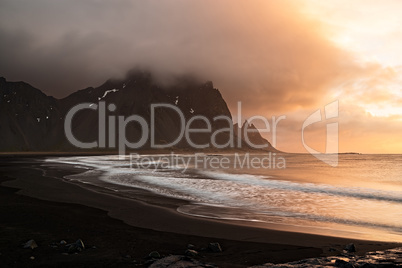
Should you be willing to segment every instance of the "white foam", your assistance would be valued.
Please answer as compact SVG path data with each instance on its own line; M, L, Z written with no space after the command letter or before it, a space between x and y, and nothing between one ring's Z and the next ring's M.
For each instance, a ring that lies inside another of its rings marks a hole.
M390 228L397 231L401 228L399 223L393 226L391 218L398 215L391 216L390 220L383 220L382 211L400 211L402 199L400 192L384 191L355 187L344 187L333 185L302 183L294 181L278 180L269 175L260 175L229 173L213 170L191 170L191 173L182 173L183 166L173 164L164 169L158 168L158 164L164 161L157 161L157 157L171 157L171 154L149 154L136 157L126 156L122 157L117 155L105 156L63 157L48 159L47 162L55 162L68 164L81 167L90 168L85 173L67 177L72 180L96 184L116 190L123 189L137 188L151 191L157 194L196 202L198 206L212 206L216 208L211 210L201 210L195 207L180 208L180 212L204 217L215 217L221 219L228 219L254 221L294 222L298 224L307 225L307 221L336 223L349 225L370 226L381 228ZM151 168L138 168L131 164L146 158L152 159L145 161ZM194 155L183 154L177 156L192 160ZM230 172L238 172L237 169Z
M233 174L208 171L197 171L200 173L209 177L224 180L233 181L249 185L265 187L271 189L280 189L305 192L310 193L318 193L360 198L369 199L375 199L402 203L402 197L399 192L385 191L376 190L359 187L344 187L321 184L305 183L300 183L288 181L267 179L272 177L268 176L264 176L244 174Z

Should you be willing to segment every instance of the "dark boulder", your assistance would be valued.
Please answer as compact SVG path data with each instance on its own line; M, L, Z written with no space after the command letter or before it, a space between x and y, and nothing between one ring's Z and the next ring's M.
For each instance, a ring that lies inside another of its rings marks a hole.
M31 239L32 240L27 241L24 245L23 247L27 249L30 248L30 249L34 249L38 247L37 242L36 244L35 240Z
M222 252L222 249L219 243L215 242L211 243L209 243L208 248L211 251L217 253Z
M356 248L354 244L352 243L349 244L345 246L345 250L349 253L351 253L356 252Z

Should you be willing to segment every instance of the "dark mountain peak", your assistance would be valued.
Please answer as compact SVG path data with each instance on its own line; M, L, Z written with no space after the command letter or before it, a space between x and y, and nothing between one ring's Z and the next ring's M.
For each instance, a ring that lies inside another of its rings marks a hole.
M241 129L245 129L247 125L247 129L257 130L255 129L257 129L254 124L249 122L248 119L246 119L243 124L241 128Z
M249 119L246 119L243 124L241 128L243 130L247 128L249 130L253 130L257 129L254 124L251 123L247 120Z
M5 97L5 95L17 95L19 92L19 97L24 98L25 98L32 101L36 99L37 98L41 98L45 97L47 98L51 98L53 97L49 97L40 90L34 87L27 83L21 81L15 82L10 82L3 78L0 82L0 92L2 92L2 96Z
M148 87L153 84L155 84L155 79L151 72L143 70L133 69L126 73L126 75L122 78L113 78L108 80L102 85L99 87L106 88L128 88L136 86L143 86Z
M91 92L89 91L94 90L94 87L87 87L87 88L76 91L79 92Z
M240 135L240 137L244 140L246 140L244 135L247 135L248 139L252 144L257 145L261 145L266 146L265 150L276 151L276 149L272 147L272 145L264 138L262 136L258 130L258 129L254 124L249 122L247 118L242 125L240 128L238 123L234 124L235 135ZM246 130L246 126L247 128L247 133Z
M204 83L203 88L214 88L213 82L212 81L208 81ZM217 88L216 90L218 90Z
M4 79L0 81L0 150L6 151L25 150L37 150L50 149L59 138L54 131L62 121L58 107L58 103L56 99L48 96L38 89L24 82L9 82Z
M88 87L78 91L60 100L47 96L39 90L24 82L7 82L5 78L0 78L0 151L53 150L80 150L68 142L64 133L64 119L69 111L78 104L87 103L97 104L104 101L106 105L114 104L116 109L108 111L106 116L127 118L133 115L141 116L149 125L151 121L152 104L166 104L154 112L156 144L165 144L175 140L183 127L177 111L172 108L179 108L187 123L193 116L201 116L209 121L212 125L212 132L221 129L227 129L233 126L231 115L226 103L218 89L216 89L211 81L202 81L191 75L172 77L168 83L161 83L150 72L138 70L132 70L123 79L109 79L99 87ZM83 142L98 141L101 121L99 112L94 105L92 109L81 109L72 122L72 131L77 139ZM143 129L136 123L127 125L125 130L127 139L136 142L141 137ZM197 144L209 144L211 137L211 133L193 133L191 139ZM228 131L217 136L218 144L226 144L231 135ZM269 143L256 132L253 138L255 144ZM174 146L180 148L191 148L188 142L184 138ZM192 128L205 129L205 121L198 120L193 123ZM213 120L218 116L225 116L227 120ZM142 148L149 148L151 143L147 142Z
M255 129L253 130L257 129L254 124L252 124L252 123L248 125L249 130L250 129Z

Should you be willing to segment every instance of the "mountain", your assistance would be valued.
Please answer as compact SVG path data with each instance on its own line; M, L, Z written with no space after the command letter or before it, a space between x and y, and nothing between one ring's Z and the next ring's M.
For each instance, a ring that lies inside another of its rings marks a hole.
M60 132L63 116L59 108L59 101L52 97L47 96L39 90L23 82L7 82L4 78L0 78L0 151L36 151L51 150L57 147L60 140Z
M263 138L256 127L252 124L251 124L246 120L240 128L238 124L239 123L234 124L235 134L233 134L237 137L238 135L242 141L243 145L243 147L247 147L251 149L254 145L259 147L255 148L259 148L272 151L277 151L267 140ZM247 137L246 139L245 133L247 133Z
M234 134L228 130L233 127L231 114L219 90L214 87L212 82L203 83L191 77L186 76L178 77L166 86L156 82L151 73L139 71L132 71L123 79L110 79L100 86L95 88L91 87L77 91L62 99L56 99L46 95L39 90L23 82L9 82L0 77L0 151L61 151L116 150L122 140L127 139L124 144L128 146L137 142L141 149L153 148L157 145L164 146L172 144L169 148L185 149L194 148L194 145L210 145L212 136L217 145L227 145L238 136L236 126ZM95 148L77 148L67 138L65 132L65 124L69 115L73 115L71 121L71 131L75 139L86 144L97 141ZM249 137L256 144L268 143L269 149L273 149L268 142L257 133L252 133ZM188 132L187 139L183 130L185 126L195 129L204 129L208 127L207 122L211 123L209 131ZM71 109L83 103L88 103L81 106L81 110L73 113ZM166 105L152 109L152 104L162 104ZM216 116L222 116L227 119L214 120ZM154 138L151 145L151 133ZM148 134L145 140L140 139ZM241 147L248 149L247 144ZM144 127L139 123L144 122Z

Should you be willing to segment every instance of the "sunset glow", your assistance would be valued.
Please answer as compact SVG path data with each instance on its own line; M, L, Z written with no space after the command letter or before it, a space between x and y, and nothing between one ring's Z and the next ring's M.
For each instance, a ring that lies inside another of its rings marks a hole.
M307 2L307 13L324 23L331 29L329 39L343 49L351 52L356 62L366 67L362 74L349 81L345 81L339 85L335 94L341 101L346 109L352 112L360 111L359 125L366 124L367 133L362 136L363 140L345 137L342 143L344 150L360 147L363 152L389 153L397 153L402 151L402 140L397 137L401 135L402 105L402 56L400 49L402 42L402 33L400 27L402 20L401 11L402 5L401 1L387 1L382 3L375 1L320 1L312 0ZM348 125L342 132L345 136L349 133L362 131L360 127ZM369 125L372 129L370 132ZM366 149L362 149L366 145Z
M117 4L101 1L83 3L79 13L66 3L55 4L44 0L22 6L14 1L3 1L0 5L0 34L2 35L0 73L10 80L24 80L56 97L63 97L79 89L102 84L109 76L121 77L131 68L138 67L152 70L165 83L171 75L186 73L194 74L204 80L211 80L222 93L235 119L237 101L243 102L245 118L258 114L266 117L286 115L288 119L280 125L277 149L289 152L306 152L301 144L300 130L302 123L309 114L335 100L339 100L340 110L340 152L356 151L363 153L402 153L402 87L402 55L400 48L402 44L401 19L402 2L397 0L375 1L330 1L308 0L280 1L254 1L245 3L241 1L176 1L174 5L168 1L149 1L140 5L135 1L121 1ZM322 137L313 137L311 146L323 148Z
M9 267L288 267L402 267L402 0L72 0L0 0L0 213L5 216L1 220L0 266Z

